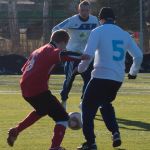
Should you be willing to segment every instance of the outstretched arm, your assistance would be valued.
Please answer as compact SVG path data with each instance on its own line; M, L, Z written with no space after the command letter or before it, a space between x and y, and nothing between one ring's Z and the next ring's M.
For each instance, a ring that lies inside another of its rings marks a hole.
M87 56L87 59L82 61L81 62L78 66L78 72L81 73L86 71L89 65L92 61L94 58L96 49L98 48L99 37L97 36L99 36L97 32L94 30L93 30L90 35L86 46L83 54Z
M58 30L62 29L67 30L69 26L70 19L69 18L67 19L62 22L58 24L52 29L52 33Z
M138 71L139 72L143 58L143 54L142 52L135 42L130 36L129 34L129 40L128 51L130 55L131 55L133 59L133 63L130 69L128 76L129 79L135 79L137 75Z
M87 55L84 55L80 53L69 51L63 50L65 51L61 51L59 57L60 55L60 61L76 61L85 60L89 58Z

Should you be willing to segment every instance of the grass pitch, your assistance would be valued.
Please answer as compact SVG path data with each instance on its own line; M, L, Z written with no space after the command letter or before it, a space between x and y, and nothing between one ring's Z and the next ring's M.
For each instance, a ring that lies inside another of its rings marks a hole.
M130 80L126 79L122 87L119 92L117 97L113 104L115 106L117 119L119 124L122 137L123 145L117 150L150 150L150 74L140 74L136 80ZM14 126L28 114L32 109L23 99L20 94L19 81L20 76L0 76L0 150L10 150L8 149L17 150L47 150L51 143L51 140L53 133L54 122L48 117L43 118L31 127L21 133L18 138L13 148L9 147L6 142L7 135L7 131L9 128ZM95 121L95 133L97 137L96 139L98 147L98 150L115 150L112 147L111 134L107 130L101 117L98 111ZM79 106L82 83L80 76L77 76L68 100L68 112L79 111L78 104ZM80 145L84 140L81 130L75 131L68 129L62 144L67 150L76 150L76 147ZM50 82L50 88L53 93L59 98L59 94L65 76L57 75L52 75Z

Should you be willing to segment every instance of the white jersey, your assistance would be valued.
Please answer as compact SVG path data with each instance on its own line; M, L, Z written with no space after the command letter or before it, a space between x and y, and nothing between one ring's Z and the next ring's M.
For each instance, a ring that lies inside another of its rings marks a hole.
M92 31L85 49L84 53L90 55L94 57L95 55L94 62L94 68L92 72L92 77L97 78L114 80L117 81L122 82L124 78L125 70L125 59L126 54L127 50L129 53L133 58L133 63L130 69L130 74L132 75L136 75L139 71L143 56L142 52L141 51L135 42L127 32L121 29L121 28L114 24L105 24L98 27ZM78 70L80 72L85 71L85 68L87 68L87 61L82 61L79 65Z
M97 17L90 15L89 14L89 19L86 21L81 20L79 14L77 14L67 19L61 23L55 26L52 30L52 32L57 31L55 30L63 29L67 31L70 37L70 39L67 46L67 50L79 52L83 52L91 31L98 26L99 26L99 23Z

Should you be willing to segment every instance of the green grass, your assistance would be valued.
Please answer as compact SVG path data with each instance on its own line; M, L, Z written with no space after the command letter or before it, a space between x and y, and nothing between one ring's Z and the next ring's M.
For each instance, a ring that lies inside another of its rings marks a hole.
M122 87L119 92L114 104L116 111L117 119L119 124L122 137L123 145L117 150L150 150L150 74L140 74L136 80L129 80L125 79L125 81ZM7 135L7 131L9 128L14 126L28 114L32 109L23 99L20 94L19 81L20 76L0 76L0 150L10 150L8 149L16 150L47 150L51 143L51 139L53 132L54 123L51 119L47 117L43 118L34 125L28 129L22 132L16 142L14 147L12 148L9 147L6 142ZM98 147L98 150L113 150L112 145L111 138L111 134L107 130L98 111L95 121L95 132L97 137L96 139ZM78 107L80 100L80 95L81 91L82 83L80 76L77 76L68 101L68 112L75 111L79 111ZM67 131L62 145L68 149L66 150L75 150L78 145L84 141L82 130L75 131L68 129ZM50 88L56 95L59 99L59 92L62 87L64 76L52 76L50 83Z

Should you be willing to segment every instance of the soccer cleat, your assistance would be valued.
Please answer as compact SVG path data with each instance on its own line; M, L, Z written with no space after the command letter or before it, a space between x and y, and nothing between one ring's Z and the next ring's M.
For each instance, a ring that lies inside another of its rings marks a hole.
M12 147L13 146L15 141L16 141L18 134L17 129L15 128L11 128L8 132L8 136L7 141L8 145Z
M66 101L62 101L61 104L66 111Z
M51 148L48 150L66 150L66 149L62 147L59 147L55 148Z
M113 147L117 147L121 145L121 138L119 133L117 132L115 132L112 137L113 143Z
M85 143L84 143L79 147L77 147L77 150L97 150L97 145L95 143L90 145L89 144L88 145L86 141Z

